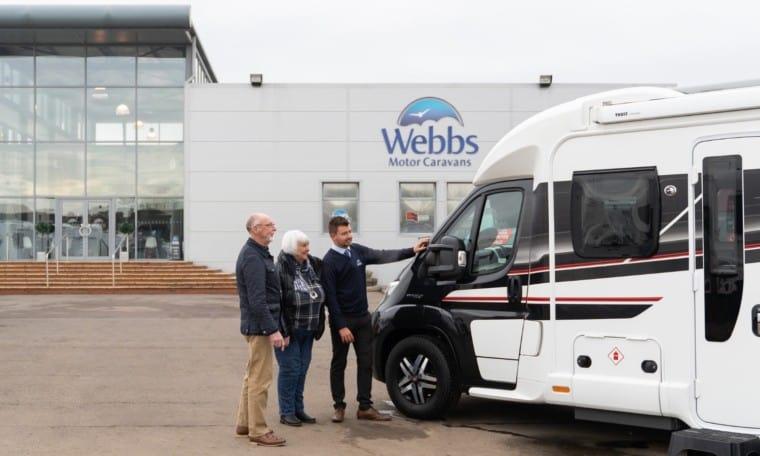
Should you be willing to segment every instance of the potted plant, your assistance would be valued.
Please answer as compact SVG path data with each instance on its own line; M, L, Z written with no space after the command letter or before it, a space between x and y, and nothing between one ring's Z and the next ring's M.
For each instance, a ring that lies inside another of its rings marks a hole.
M39 234L42 241L43 241L41 246L43 250L37 252L37 261L43 261L46 259L47 251L49 247L49 238L50 234L54 233L55 229L54 225L49 223L43 222L38 222L35 226L35 231Z
M118 230L122 235L126 236L126 243L125 241L126 250L120 250L119 255L120 261L127 261L129 258L129 237L134 231L134 226L128 222L125 222L119 225Z

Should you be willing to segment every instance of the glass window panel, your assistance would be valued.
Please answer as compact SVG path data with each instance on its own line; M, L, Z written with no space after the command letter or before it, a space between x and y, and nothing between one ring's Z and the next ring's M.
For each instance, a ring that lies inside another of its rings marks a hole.
M84 161L84 144L37 144L37 160L36 164L37 172L37 194L49 196L84 196L84 176L85 172Z
M359 230L358 208L359 190L359 183L343 182L345 183L323 183L322 196L323 194L322 217L323 221L322 224L323 232L327 232L327 225L330 219L335 216L340 216L347 217L350 221L354 232Z
M33 195L34 173L34 150L32 145L0 144L0 195L27 196Z
M736 326L742 303L744 280L744 257L745 253L744 222L743 168L741 155L707 157L703 160L702 189L703 200L704 278L705 339L712 342L723 342L730 339ZM753 315L753 323L757 319Z
M137 240L137 258L164 259L172 258L172 240L179 242L180 252L180 259L183 237L183 201L179 199L141 199L138 203L136 236Z
M138 100L137 129L138 141L145 142L174 142L183 141L184 103L184 89L140 89L138 91Z
M134 86L136 77L136 48L132 46L90 46L87 50L87 84L90 87L119 86Z
M4 88L0 90L0 143L4 142L19 143L32 143L34 134L34 89Z
M330 198L349 199L358 199L359 186L358 183L323 183L323 197L326 199Z
M332 199L323 201L323 212L322 219L323 231L327 232L328 223L331 218L337 216L342 216L349 219L353 231L358 232L359 230L358 207L358 200L351 200Z
M446 235L455 237L463 241L466 251L469 251L472 244L473 236L473 223L478 206L478 200L469 203L471 204L460 214L458 218L449 228L446 233Z
M469 183L447 183L447 214L451 214L459 204L470 192L473 189L473 185Z
M85 69L84 48L77 46L37 46L37 86L84 86L85 80Z
M522 193L514 191L489 195L486 200L482 215L477 237L473 271L477 273L489 273L503 268L511 261L514 251L514 243L517 238L518 225L522 206Z
M55 221L55 200L51 198L37 198L36 203L35 239L37 252L47 252L52 245L54 239ZM54 257L56 252L52 252L51 257Z
M436 192L435 183L400 183L400 233L432 233L435 226L435 206L436 202L435 197Z
M117 247L124 236L126 238L120 248L123 251L129 251L129 258L136 258L137 251L135 241L136 217L135 199L117 199L115 202L116 244Z
M34 258L34 248L33 243L34 237L33 214L33 199L18 199L0 198L0 260L26 260Z
M186 69L185 48L182 46L155 46L151 47L140 47L138 51L138 85L143 86L183 86L186 78Z
M138 145L138 188L140 196L184 196L184 151L182 143L176 144L146 145Z
M87 196L135 196L136 149L134 145L89 144L87 150Z
M85 89L57 88L47 88L45 89L37 89L37 115L36 119L37 127L37 141L83 141L85 118L84 112L85 100Z
M448 182L447 185L447 200L453 200L460 201L466 197L474 187L471 183L460 183Z
M88 89L87 104L88 109L87 114L87 140L99 142L119 141L117 142L135 141L135 90L128 88L114 88L98 87L96 88Z
M400 183L400 196L403 198L407 197L416 198L435 198L435 183Z
M618 258L651 256L657 251L659 238L660 204L658 176L655 169L643 170L585 172L574 174L571 189L571 232L573 245L576 255L585 258Z
M34 82L34 67L33 46L0 46L0 86L33 86Z

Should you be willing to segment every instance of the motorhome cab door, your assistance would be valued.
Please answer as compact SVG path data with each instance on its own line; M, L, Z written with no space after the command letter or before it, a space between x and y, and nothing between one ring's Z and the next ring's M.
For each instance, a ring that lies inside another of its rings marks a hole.
M754 428L760 428L760 395L758 391L760 378L760 137L734 137L699 142L694 149L693 166L702 176L693 191L696 239L692 253L696 266L694 293L696 312L696 377L695 390L698 416L705 421L716 424Z
M527 297L527 280L511 273L513 269L523 269L527 264L529 242L521 242L529 233L529 224L531 209L531 181L518 181L487 187L468 201L441 234L461 240L467 260L466 270L457 284L444 291L442 303L466 328L470 335L478 373L482 380L504 384L516 384L524 321L527 313L523 300ZM430 292L425 292L426 296L435 296Z

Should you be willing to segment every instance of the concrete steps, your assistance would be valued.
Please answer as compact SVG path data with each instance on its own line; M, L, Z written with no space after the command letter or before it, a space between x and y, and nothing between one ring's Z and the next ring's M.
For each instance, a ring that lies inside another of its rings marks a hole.
M113 285L112 262L60 262L56 272L56 263L52 260L48 265L50 282L46 281L45 262L0 262L0 294L108 294L121 293L126 294L139 293L143 294L158 293L193 293L236 294L236 283L234 275L188 262L132 261L116 264L115 286Z

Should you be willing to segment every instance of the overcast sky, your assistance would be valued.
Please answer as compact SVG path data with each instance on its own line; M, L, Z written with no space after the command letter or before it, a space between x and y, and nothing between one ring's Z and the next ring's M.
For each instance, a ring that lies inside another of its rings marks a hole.
M760 13L760 5L750 0L693 1L675 0L499 0L209 0L108 2L102 1L77 1L76 3L191 3L193 21L219 80L223 82L247 82L249 73L263 73L266 82L537 82L539 74L553 74L555 82L590 82L673 83L691 85L760 78ZM27 0L23 3L74 3L54 0Z

